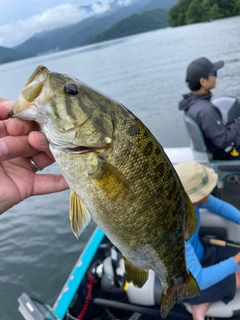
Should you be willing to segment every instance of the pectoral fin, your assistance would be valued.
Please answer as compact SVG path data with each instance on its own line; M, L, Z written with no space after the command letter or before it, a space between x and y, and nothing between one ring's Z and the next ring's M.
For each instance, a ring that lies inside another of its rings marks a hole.
M194 207L190 199L186 193L185 194L185 205L186 209L185 214L185 233L184 237L185 241L189 240L194 233L196 232L198 225L198 218Z
M131 184L121 172L116 168L110 164L105 161L99 161L97 168L95 172L90 174L92 178L96 180L98 186L104 193L108 198L118 203L125 202L134 199L134 194L131 188Z
M137 267L132 264L124 257L123 256L125 266L127 282L131 282L136 286L139 288L140 288L144 285L148 278L148 271Z
M89 223L91 219L91 217L85 206L79 196L72 190L70 192L70 198L69 211L71 227L74 234L78 239L79 236Z

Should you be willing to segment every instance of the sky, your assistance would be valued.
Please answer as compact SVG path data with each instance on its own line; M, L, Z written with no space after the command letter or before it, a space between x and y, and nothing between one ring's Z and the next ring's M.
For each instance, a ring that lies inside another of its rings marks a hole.
M0 0L0 46L11 47L21 43L31 37L35 33L66 26L73 23L76 23L92 15L105 12L109 10L110 6L113 1L118 2L119 6L127 5L133 0L55 0ZM90 11L80 7L88 6L86 5L90 5Z

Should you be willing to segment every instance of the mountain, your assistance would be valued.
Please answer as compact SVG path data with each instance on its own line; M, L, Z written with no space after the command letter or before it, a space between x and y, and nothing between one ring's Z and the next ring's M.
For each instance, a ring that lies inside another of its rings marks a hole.
M1 64L17 60L28 58L32 56L33 55L28 53L22 52L20 52L14 49L8 48L7 48L0 46L0 64Z
M109 29L102 33L92 38L89 42L89 44L109 40L140 33L166 27L168 26L168 14L167 10L159 9L153 9L155 10L146 11L142 13L136 14L124 19L117 23Z
M108 29L116 23L129 16L141 9L145 5L150 1L148 0L141 0L133 4L119 9L109 15L93 20L91 24L81 30L81 32L77 31L70 37L63 42L60 48L61 50L75 47L80 46L87 44L90 39L97 34L104 31Z
M32 37L15 48L20 51L30 52L34 55L42 54L48 52L61 50L68 49L80 46L85 44L93 37L99 33L103 32L111 27L116 23L125 18L126 18L144 8L152 0L139 0L128 6L120 8L114 11L117 7L112 7L113 13L111 10L111 13L102 17L97 16L88 18L78 23L63 28L59 28L52 31L36 34Z
M49 31L38 33L33 36L21 44L15 47L17 50L25 52L30 52L34 55L44 54L48 52L62 50L63 43L67 40L71 38L73 34L77 33L81 33L81 30L91 28L91 25L93 25L96 18L91 17L86 19L85 19L79 23L68 26L63 28L59 28Z
M144 16L144 20L141 22L142 26L140 26L140 21L137 23L138 17L133 15L137 14L141 14L147 11L160 8L168 10L172 5L176 4L179 0L132 0L131 4L127 6L120 6L121 2L118 0L114 0L110 3L111 5L110 10L104 13L91 16L78 23L73 24L66 27L56 29L35 34L29 39L25 41L21 44L9 50L9 54L7 58L5 53L0 51L0 63L10 61L27 57L39 55L86 45L98 35L106 32L114 26L114 33L118 34L118 37L133 34L131 28L121 33L115 29L115 25L123 20L132 16L133 21L127 20L128 25L134 24L134 33L142 32L166 26L165 23L166 22L165 15L161 12L162 20L163 25L161 23L150 26L150 18L149 14ZM92 12L91 6L85 6L85 10ZM143 26L143 21L148 24L148 26ZM154 18L152 13L151 18L153 23Z

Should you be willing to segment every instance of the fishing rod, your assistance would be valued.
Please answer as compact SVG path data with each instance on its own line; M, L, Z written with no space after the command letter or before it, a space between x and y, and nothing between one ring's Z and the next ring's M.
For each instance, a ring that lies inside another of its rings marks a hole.
M225 123L225 126L227 126L235 122L239 122L240 121L240 117L238 117L233 120L229 122Z
M237 244L229 242L222 240L216 239L212 237L208 236L204 236L202 240L204 241L202 242L206 242L214 245L220 246L224 246L222 247L228 246L238 248L240 249L240 244Z

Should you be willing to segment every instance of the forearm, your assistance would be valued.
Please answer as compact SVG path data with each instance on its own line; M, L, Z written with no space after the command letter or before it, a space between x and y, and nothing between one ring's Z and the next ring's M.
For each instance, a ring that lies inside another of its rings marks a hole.
M240 211L235 207L234 206L211 195L209 197L209 201L205 204L200 206L201 208L205 208L212 212L213 213L217 214L228 220L238 224L240 224Z
M215 284L219 282L231 274L232 274L240 270L239 266L237 264L234 259L235 258L230 258L212 266L204 268L202 268L196 272L196 269L190 270L198 283L200 290L202 290L206 289Z
M236 273L234 272L240 271L240 267L238 266L238 260L240 264L240 253L234 257L231 257L221 262L209 267L203 268L191 244L188 242L185 243L186 251L186 256L187 268L189 269L196 280L201 290L203 290L217 283L231 274Z

